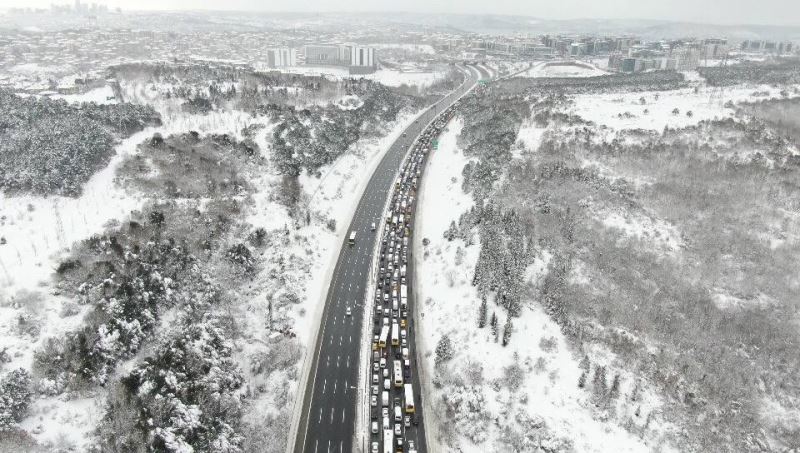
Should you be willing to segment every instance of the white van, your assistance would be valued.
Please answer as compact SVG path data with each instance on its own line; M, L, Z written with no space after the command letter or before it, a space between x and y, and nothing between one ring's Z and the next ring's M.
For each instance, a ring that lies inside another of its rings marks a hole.
M382 399L381 399L383 408L384 407L388 407L389 405L389 392L387 391L383 391L382 394Z
M398 422L402 421L402 412L400 406L395 406L394 409L394 418L396 422Z

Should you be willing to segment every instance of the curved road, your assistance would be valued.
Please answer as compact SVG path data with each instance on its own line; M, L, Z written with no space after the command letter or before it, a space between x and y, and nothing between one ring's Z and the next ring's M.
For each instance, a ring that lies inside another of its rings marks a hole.
M362 445L353 445L358 410L357 406L359 386L360 348L368 344L362 338L365 292L369 283L371 267L374 252L376 232L371 231L371 224L381 222L393 182L409 148L429 122L473 87L478 79L476 72L488 79L488 75L483 67L476 67L477 71L471 69L465 83L433 105L405 130L391 146L374 172L360 200L348 230L356 232L356 243L351 246L343 242L326 298L320 327L311 357L312 362L306 386L303 393L296 438L292 440L295 453L347 453L360 449ZM417 452L426 453L424 423L416 427ZM416 380L417 373L413 372L418 412L423 408L419 402L419 384ZM412 332L410 330L410 347L414 349ZM353 311L351 316L345 315L348 307Z

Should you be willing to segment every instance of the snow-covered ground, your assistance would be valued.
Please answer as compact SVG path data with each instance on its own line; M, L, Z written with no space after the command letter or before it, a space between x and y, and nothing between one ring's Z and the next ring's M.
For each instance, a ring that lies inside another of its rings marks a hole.
M698 81L695 87L668 91L634 92L622 94L617 93L576 95L574 105L569 111L597 124L604 125L616 130L641 128L661 132L665 127L676 128L690 126L704 120L729 117L734 114L734 108L723 106L728 101L735 103L746 101L750 102L781 97L780 93L781 89L765 85L729 87L721 90L706 86Z
M472 198L461 191L461 171L467 160L455 143L462 124L456 120L440 140L440 149L432 155L421 192L416 236L418 245L416 276L422 315L420 331L426 370L435 370L433 349L441 336L447 334L453 342L455 355L437 375L443 385L434 389L428 400L433 402L435 414L426 418L450 425L454 434L443 451L480 452L510 451L507 441L518 436L528 437L532 441L522 451L533 451L533 444L550 447L554 451L571 446L576 451L599 452L628 452L651 451L660 444L660 432L668 431L670 427L650 425L643 439L622 428L616 421L625 420L636 426L645 425L659 405L657 397L643 388L638 410L624 398L608 409L600 411L594 406L591 393L577 386L582 370L581 357L568 346L559 328L534 300L527 303L520 317L514 320L514 332L507 348L495 341L488 325L482 329L477 328L479 297L471 281L479 250L479 244L468 246L459 238L449 242L442 237L449 224L472 205ZM637 381L609 352L597 349L586 351L594 363L606 364L610 376L619 372L621 394L630 394ZM545 251L529 269L526 278L534 284L546 268L549 256ZM496 312L501 336L506 317L502 309L490 301L489 316ZM455 418L450 418L444 412L443 397L456 409ZM508 383L515 370L520 377L512 384ZM442 425L430 427L435 435L441 432ZM431 240L427 247L421 247L421 237ZM524 139L535 143L536 137Z
M116 103L113 90L110 85L104 85L104 86L93 89L81 94L59 95L51 95L50 98L55 99L62 99L70 103L93 102L99 104L109 104Z
M522 77L544 78L551 77L589 77L607 75L607 72L598 68L589 68L582 65L570 64L556 64L541 62L536 64L529 70L521 73L517 76Z

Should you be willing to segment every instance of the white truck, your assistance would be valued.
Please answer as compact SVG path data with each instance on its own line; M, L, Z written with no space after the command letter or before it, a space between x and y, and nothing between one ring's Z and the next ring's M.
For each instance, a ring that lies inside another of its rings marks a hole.
M394 434L391 429L383 430L383 453L393 453L394 447Z

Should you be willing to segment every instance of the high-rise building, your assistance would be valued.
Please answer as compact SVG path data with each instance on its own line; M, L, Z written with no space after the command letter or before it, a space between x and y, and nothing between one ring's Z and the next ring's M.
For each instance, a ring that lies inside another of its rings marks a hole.
M267 50L267 66L271 68L278 68L283 67L296 66L296 50L289 48L276 48Z

